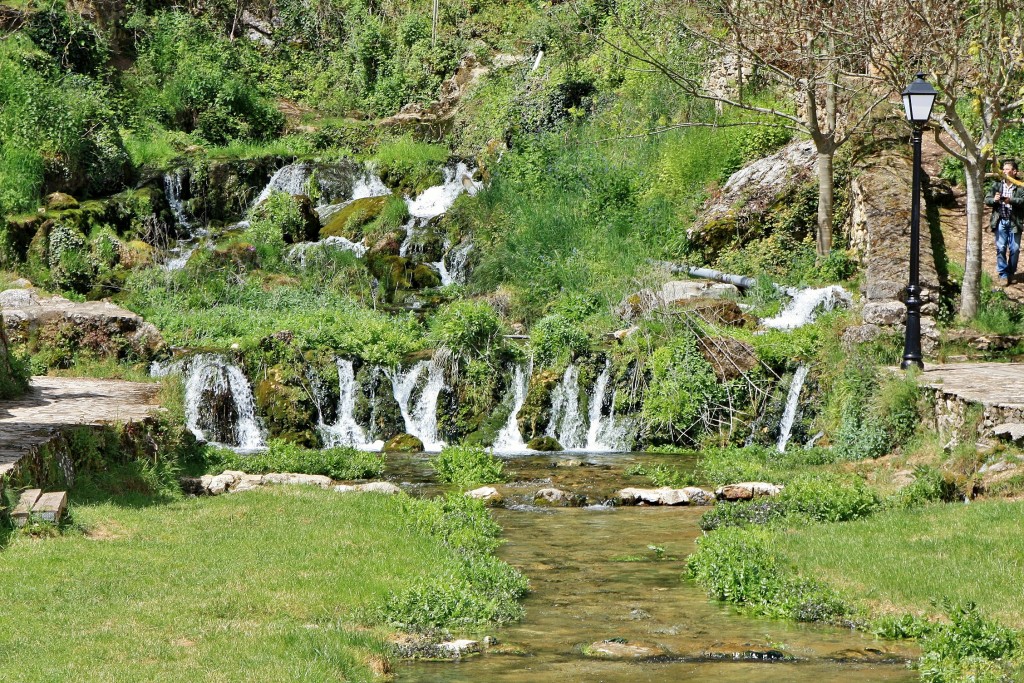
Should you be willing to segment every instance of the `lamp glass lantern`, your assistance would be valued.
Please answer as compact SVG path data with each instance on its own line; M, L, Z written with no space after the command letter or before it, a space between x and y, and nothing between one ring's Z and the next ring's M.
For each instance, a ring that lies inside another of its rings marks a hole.
M918 73L914 81L906 87L902 93L902 97L906 118L911 124L922 125L928 121L938 92L924 79L925 73Z

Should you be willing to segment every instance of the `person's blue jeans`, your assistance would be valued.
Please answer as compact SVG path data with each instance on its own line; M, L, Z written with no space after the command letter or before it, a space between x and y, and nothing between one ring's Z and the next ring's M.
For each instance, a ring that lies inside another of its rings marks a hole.
M1003 219L999 223L996 233L996 247L997 271L1000 278L1012 277L1016 272L1020 250L1019 235L1012 231L1009 220Z

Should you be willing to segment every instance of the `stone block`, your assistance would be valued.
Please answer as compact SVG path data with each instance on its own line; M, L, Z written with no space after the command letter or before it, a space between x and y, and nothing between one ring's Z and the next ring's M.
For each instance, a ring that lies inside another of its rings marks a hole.
M67 492L50 492L40 496L33 506L31 512L32 518L41 521L58 524L65 511L67 504Z
M864 306L862 313L862 317L865 323L886 326L890 326L900 324L904 324L906 319L906 307L903 303L896 301L869 303Z
M42 493L41 489L30 489L21 493L17 504L11 514L12 521L16 527L23 527L28 521L33 507L36 503Z

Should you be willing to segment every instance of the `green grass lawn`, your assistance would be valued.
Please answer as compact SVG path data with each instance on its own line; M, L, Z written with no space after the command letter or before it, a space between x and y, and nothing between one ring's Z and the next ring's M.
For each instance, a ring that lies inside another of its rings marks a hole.
M408 503L397 496L347 495L304 487L284 487L131 509L108 503L74 507L74 521L86 531L41 540L19 535L0 554L0 679L11 681L355 681L372 679L369 662L382 659L386 629L365 627L370 609L385 602L389 594L424 578L454 571L455 556L437 537L419 533L407 517Z
M933 600L975 601L985 614L1011 627L1024 628L1024 614L1019 607L1024 603L1024 536L1021 532L1024 503L995 501L964 504L937 504L904 511L887 511L859 521L824 525L808 525L777 536L779 550L802 574L822 579L880 611L922 611L930 614L944 611L933 605Z

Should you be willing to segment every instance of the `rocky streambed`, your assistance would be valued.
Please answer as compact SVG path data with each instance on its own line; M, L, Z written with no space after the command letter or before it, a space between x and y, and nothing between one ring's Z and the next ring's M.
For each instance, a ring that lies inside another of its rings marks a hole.
M745 616L729 606L710 602L701 588L682 579L686 558L695 548L702 506L615 506L602 504L625 486L643 486L642 478L624 474L630 464L670 463L684 470L696 461L676 455L583 453L510 456L505 463L511 482L497 487L505 499L494 512L507 540L499 555L528 575L533 588L525 603L526 619L510 627L476 635L478 653L451 661L412 661L399 668L399 680L420 682L481 681L654 681L710 679L720 681L913 681L917 675L905 666L917 654L906 644L882 641L845 629L775 621ZM435 490L425 455L390 462L391 478L408 490L430 495ZM552 504L536 491L553 488L566 492L572 505Z

